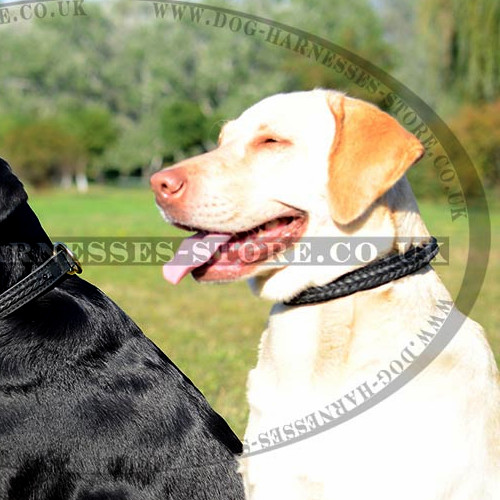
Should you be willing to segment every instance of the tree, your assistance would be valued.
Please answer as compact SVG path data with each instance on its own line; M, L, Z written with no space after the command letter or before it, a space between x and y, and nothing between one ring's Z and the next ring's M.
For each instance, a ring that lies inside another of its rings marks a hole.
M165 107L161 115L161 130L164 143L164 154L175 160L177 160L183 156L189 156L205 150L204 143L208 135L208 128L209 126L207 118L202 112L198 104L190 101L175 101Z
M291 0L286 7L282 6L280 13L280 20L285 18L290 25L324 38L356 54L387 71L393 67L394 52L384 38L383 27L377 14L368 0L352 0L348 2L339 2L334 5L320 0ZM363 92L358 86L353 83L353 79L346 76L346 71L337 71L305 57L292 51L288 51L284 59L283 69L289 76L288 89L293 90L303 89L308 90L316 87L331 88L349 92L358 97L369 99L373 97L368 92Z
M463 107L451 123L453 129L467 150L480 172L485 185L491 188L500 184L500 98L492 103L486 103L478 106L467 105Z
M110 112L102 106L96 105L91 105L85 108L79 107L66 111L63 121L69 130L78 138L81 146L85 151L89 169L95 169L99 164L99 159L103 156L107 149L113 145L117 139L118 135L118 130L116 125Z
M469 101L492 101L500 92L500 2L496 0L422 0L417 6L417 20L423 43L427 50L429 71L432 71L431 77L438 81L443 92L447 91L451 88L461 97Z
M77 174L85 164L85 151L77 137L64 129L59 122L51 120L40 120L15 127L4 136L3 145L6 158L13 164L23 179L36 187L42 187L55 180L61 180L65 175Z
M112 143L111 116L99 103L103 89L109 88L99 69L105 66L106 58L112 56L106 45L107 30L110 24L97 5L85 7L91 14L88 19L70 18L55 18L50 21L42 20L21 24L2 33L2 50L0 54L0 65L5 69L0 76L0 134L4 139L4 150L22 162L29 180L39 186L60 177L68 185L70 177L76 177L80 187L84 189L86 185L85 168ZM18 142L23 137L29 148L25 151L21 151L21 145L16 143L16 133ZM41 154L40 162L35 162L34 153ZM14 121L4 117L17 117ZM46 147L42 143L42 139L47 141ZM53 154L48 150L54 147Z
M446 115L454 114L464 101L477 103L496 100L500 93L500 2L496 0L423 0L419 2L407 0L380 0L380 8L387 38L398 50L394 75L411 88L429 104L434 106L439 113Z

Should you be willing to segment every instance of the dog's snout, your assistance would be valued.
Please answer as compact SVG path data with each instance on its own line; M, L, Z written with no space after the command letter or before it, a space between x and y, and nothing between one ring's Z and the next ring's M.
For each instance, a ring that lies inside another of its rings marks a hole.
M183 196L187 186L187 178L182 169L180 168L169 169L163 170L154 174L151 178L151 186L159 203L170 203L177 200Z

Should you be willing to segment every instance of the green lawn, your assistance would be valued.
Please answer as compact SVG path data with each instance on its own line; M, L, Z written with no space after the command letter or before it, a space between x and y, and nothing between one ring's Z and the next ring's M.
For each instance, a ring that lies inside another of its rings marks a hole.
M163 280L160 266L86 266L83 277L97 285L119 304L141 327L148 336L194 381L211 403L229 422L239 435L243 435L246 418L245 388L247 372L255 363L260 335L265 326L270 304L253 297L245 283L218 286L214 285L200 286L190 278L175 287ZM88 194L82 195L72 192L51 191L31 194L31 203L52 238L95 236L165 236L179 233L164 223L155 207L152 194L147 188L126 189L93 187ZM468 229L463 221L451 222L450 211L445 204L423 202L419 206L432 233L451 237L451 264L437 269L454 296L459 289L467 256ZM500 307L500 284L498 279L500 267L500 236L493 234L492 251L488 273L482 292L470 315L487 329L498 360L500 356ZM500 221L500 207L497 203L491 213L493 226L498 228Z

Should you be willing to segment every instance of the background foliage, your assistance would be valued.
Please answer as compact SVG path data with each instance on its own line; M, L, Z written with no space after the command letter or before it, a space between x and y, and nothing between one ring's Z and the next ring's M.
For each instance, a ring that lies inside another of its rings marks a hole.
M85 174L95 181L141 174L145 177L162 165L213 147L221 122L236 116L254 101L275 92L324 87L352 91L353 83L332 70L292 52L251 37L187 21L155 19L152 3L122 2L85 3L86 16L34 20L28 23L1 26L2 48L0 52L0 152L15 164L26 180L38 186L61 181L67 187L72 179ZM498 187L500 166L498 128L498 110L500 95L500 2L496 0L422 0L355 0L332 4L319 0L234 0L220 4L284 22L325 38L356 53L400 79L447 119L468 149L488 188ZM427 188L435 175L428 169L414 177L416 191L422 195L438 195Z

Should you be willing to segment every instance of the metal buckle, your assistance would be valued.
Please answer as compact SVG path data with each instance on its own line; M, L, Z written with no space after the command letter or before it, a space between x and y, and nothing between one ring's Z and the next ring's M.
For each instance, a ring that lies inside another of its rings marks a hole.
M64 243L60 242L56 242L54 245L54 252L53 250L54 255L58 254L60 251L64 251L66 255L70 259L72 263L72 268L66 273L70 275L79 274L82 272L82 267L78 259L75 255Z

